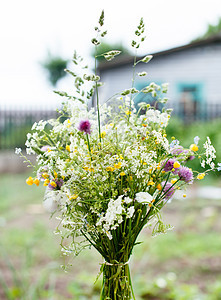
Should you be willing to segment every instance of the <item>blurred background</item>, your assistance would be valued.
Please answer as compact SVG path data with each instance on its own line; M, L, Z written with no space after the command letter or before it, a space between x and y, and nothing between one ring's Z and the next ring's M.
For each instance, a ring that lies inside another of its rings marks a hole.
M45 211L42 205L44 194L44 187L28 187L24 180L33 173L23 163L23 159L14 154L15 147L25 148L26 135L35 121L56 117L56 110L62 106L62 98L52 91L57 90L74 93L73 79L62 70L68 68L74 71L74 65L71 61L75 49L84 59L92 70L94 63L92 56L94 52L91 40L94 36L94 29L103 8L105 13L105 27L108 32L101 52L113 49L122 50L122 55L109 63L99 62L99 71L102 81L106 83L101 89L101 101L105 101L113 94L131 86L133 51L131 44L137 26L141 17L145 20L147 38L136 55L141 56L151 54L155 57L146 65L138 65L137 72L145 71L149 74L135 82L135 88L140 89L154 81L158 84L169 82L168 106L173 108L172 118L168 129L168 137L176 136L184 147L189 147L195 136L199 135L201 145L208 135L217 151L217 163L221 161L221 0L189 1L162 0L148 1L139 0L135 3L126 1L66 1L50 0L46 1L11 0L1 3L0 18L0 152L0 299L98 299L101 278L94 284L102 260L93 249L87 250L78 257L69 259L71 266L66 272L60 267L64 262L60 254L59 238L52 233L58 221ZM163 218L175 228L166 235L152 238L149 230L145 229L139 240L144 242L135 248L131 263L133 283L137 299L221 299L221 222L220 218L221 204L221 176L215 172L190 188L185 199L179 193L176 198L163 212ZM146 101L152 104L157 99L137 97L137 102ZM194 160L191 165L201 171Z

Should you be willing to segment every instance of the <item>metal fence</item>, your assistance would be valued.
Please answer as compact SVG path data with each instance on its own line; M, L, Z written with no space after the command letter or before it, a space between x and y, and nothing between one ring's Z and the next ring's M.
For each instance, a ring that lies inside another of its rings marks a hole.
M16 147L24 148L25 144L26 138L27 133L30 132L33 123L38 121L42 119L45 120L58 117L56 110L52 110L36 109L32 109L15 110L11 109L0 109L0 149L13 149Z
M28 110L27 109L19 110L0 109L0 150L5 149L14 149L15 147L19 147L24 148L27 133L30 132L33 123L40 120L46 120L52 118L56 118L57 114L56 110L52 110L36 109L33 108ZM170 105L173 109L173 116L176 116L180 119L185 123L190 123L196 121L206 121L217 118L221 118L221 103L211 104L213 103L197 104L191 107L174 103Z
M173 115L177 116L179 118L185 123L191 123L197 121L207 121L219 118L221 118L221 103L206 103L208 102L202 103L198 102L194 102L190 104L182 103L174 103L170 106L173 108Z

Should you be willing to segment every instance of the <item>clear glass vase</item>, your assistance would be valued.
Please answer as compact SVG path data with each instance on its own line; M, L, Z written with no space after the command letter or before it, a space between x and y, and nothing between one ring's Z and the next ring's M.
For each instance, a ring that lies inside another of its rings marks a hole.
M128 263L122 263L116 264L104 263L103 268L103 281L101 293L100 300L128 300L135 299L132 287L129 265Z

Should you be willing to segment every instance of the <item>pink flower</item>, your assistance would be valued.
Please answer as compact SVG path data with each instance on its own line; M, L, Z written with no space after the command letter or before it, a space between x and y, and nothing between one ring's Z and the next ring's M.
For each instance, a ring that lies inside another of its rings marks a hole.
M171 170L175 167L173 167L175 160L176 159L168 159L165 163L164 161L164 165L163 170L166 172L173 171Z
M91 133L91 129L89 128L91 128L91 124L90 124L89 120L81 120L79 124L79 128L78 126L79 131L83 132L87 134L90 134Z
M193 174L192 170L187 167L181 166L179 170L178 175L180 179L181 180L187 183L190 183L190 185L193 181Z
M41 147L41 151L45 152L49 150L47 149L50 149L50 146L48 145L43 146Z

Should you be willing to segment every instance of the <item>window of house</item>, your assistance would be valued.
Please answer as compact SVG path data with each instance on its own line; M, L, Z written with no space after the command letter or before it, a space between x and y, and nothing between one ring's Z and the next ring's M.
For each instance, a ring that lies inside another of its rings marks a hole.
M187 119L196 119L197 116L201 113L201 109L202 105L201 104L203 100L202 91L202 84L196 83L179 83L178 85L179 99L178 103L179 105L179 114L182 118Z

